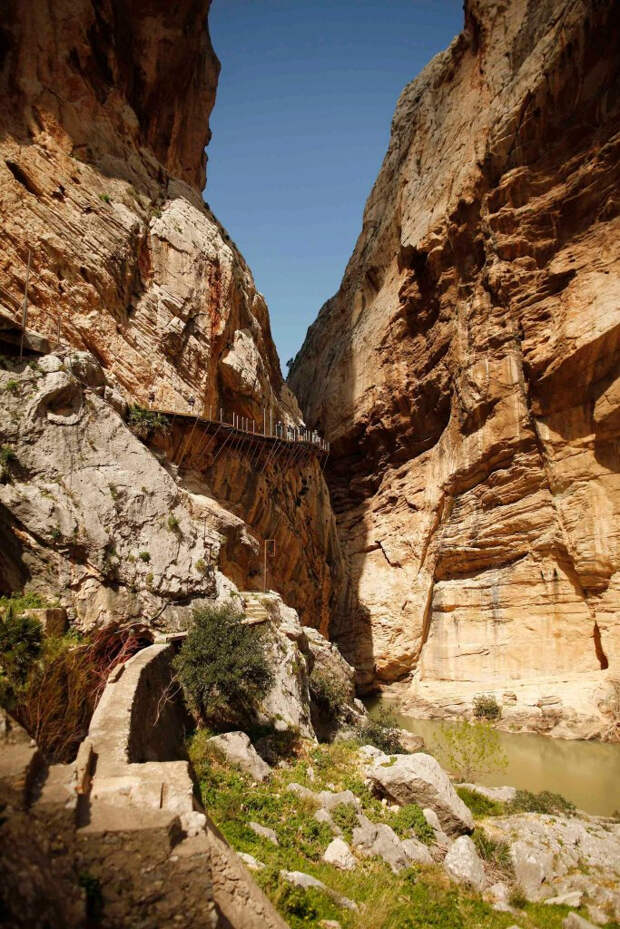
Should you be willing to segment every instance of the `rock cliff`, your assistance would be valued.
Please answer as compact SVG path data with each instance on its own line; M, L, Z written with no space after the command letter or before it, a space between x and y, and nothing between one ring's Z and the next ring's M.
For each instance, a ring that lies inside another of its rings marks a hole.
M408 697L431 712L461 712L478 691L493 691L531 721L553 703L552 729L562 716L574 732L601 733L613 726L613 685L620 657L620 598L619 365L620 361L618 171L618 22L612 2L588 0L466 0L464 31L403 91L396 108L388 151L365 209L362 230L338 293L322 308L293 367L290 382L309 421L321 425L333 446L327 475L350 576L346 606L333 631L364 682L391 681L415 671Z
M11 0L3 9L0 33L0 306L17 319L25 290L29 251L28 325L46 336L55 352L42 381L22 366L10 368L17 393L3 392L2 439L23 466L1 489L4 561L18 549L20 565L0 570L0 590L12 590L17 577L65 598L83 624L161 610L160 594L175 609L209 592L194 565L226 561L222 566L240 586L255 588L261 583L263 538L277 539L270 580L311 625L328 627L334 577L340 572L336 537L320 469L312 460L289 470L272 465L259 472L228 449L215 462L188 453L191 489L178 465L141 450L117 414L125 402L218 418L219 413L300 426L301 412L283 380L270 331L267 307L238 248L202 199L209 127L219 68L205 23L210 0L193 2L61 0L55 3ZM101 369L89 385L65 362L68 348L90 353L89 370ZM164 524L173 515L194 527L177 546ZM64 537L71 529L65 515L82 537L81 562ZM55 482L56 511L41 505L50 480ZM125 548L150 551L150 563ZM116 578L108 577L107 565L117 557ZM55 563L57 579L43 578ZM117 594L127 589L133 604ZM104 490L119 487L114 499Z

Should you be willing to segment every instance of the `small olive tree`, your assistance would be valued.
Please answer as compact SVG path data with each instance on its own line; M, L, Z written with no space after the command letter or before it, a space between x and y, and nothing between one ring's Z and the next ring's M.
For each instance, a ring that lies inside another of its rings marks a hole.
M489 722L460 722L443 725L434 746L435 752L444 765L453 771L461 780L470 781L476 777L496 771L504 770L508 763L507 758L501 747L499 734Z
M257 700L266 694L273 682L273 674L268 664L264 633L260 627L242 624L243 615L232 602L218 606L209 606L194 610L194 622L174 662L175 671L189 705L203 723L220 725L229 722L251 722Z

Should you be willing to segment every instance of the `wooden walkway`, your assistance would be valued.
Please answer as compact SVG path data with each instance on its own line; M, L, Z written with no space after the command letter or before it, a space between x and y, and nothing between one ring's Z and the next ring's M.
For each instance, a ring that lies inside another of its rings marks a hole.
M147 411L165 416L171 426L177 425L181 427L182 435L172 454L172 460L180 467L194 442L198 447L200 458L217 447L213 463L225 449L249 452L253 459L264 466L272 460L277 460L287 466L309 457L316 457L324 466L330 451L329 443L313 431L289 427L279 422L273 426L273 432L260 430L254 420L232 414L232 422L226 422L223 415L220 421L190 413L186 413L162 408L149 407ZM196 455L195 448L192 457Z

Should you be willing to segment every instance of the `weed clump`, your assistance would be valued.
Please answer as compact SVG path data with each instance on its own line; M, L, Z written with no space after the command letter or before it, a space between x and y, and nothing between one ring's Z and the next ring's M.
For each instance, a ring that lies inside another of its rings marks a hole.
M559 794L548 791L543 791L537 794L524 790L517 790L516 795L506 806L507 813L530 812L534 813L574 815L576 808L571 801Z
M365 744L371 745L388 754L408 754L400 739L397 722L392 713L387 708L381 708L373 718L369 717L360 732L360 740Z
M498 877L510 880L513 876L514 872L508 844L504 841L492 839L479 829L475 829L472 838L478 852L482 859L491 867Z
M394 831L402 838L407 838L413 833L422 842L429 845L434 841L434 832L432 828L425 818L421 808L418 804L411 803L403 806L390 817L390 824Z
M501 709L495 697L491 695L479 695L474 698L473 707L474 716L476 719L495 720L501 718Z
M32 594L0 599L3 615L0 619L0 701L36 742L48 762L71 762L78 746L87 733L92 713L104 688L110 671L141 648L145 641L133 630L108 627L96 631L84 641L77 640L74 634L44 638L41 624L27 614L28 609L42 607L41 597Z
M7 483L10 479L12 466L17 463L17 455L11 446L7 445L2 445L0 448L0 483Z

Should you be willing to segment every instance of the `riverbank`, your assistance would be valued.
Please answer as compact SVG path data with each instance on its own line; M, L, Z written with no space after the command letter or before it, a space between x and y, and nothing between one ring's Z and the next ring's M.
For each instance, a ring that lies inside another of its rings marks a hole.
M529 733L514 733L498 730L501 749L507 759L507 766L503 771L480 776L476 779L483 785L492 787L506 784L534 792L546 790L561 794L573 802L578 808L595 815L610 816L620 809L620 745L592 741L551 739L546 736ZM394 716L401 727L423 738L426 745L431 752L443 726L451 726L449 721L434 719L421 719L413 717L400 708L398 698L387 694L366 699L366 704L371 716L376 715L382 707L387 707Z
M482 695L492 697L501 708L501 718L497 727L512 732L531 732L562 739L595 740L606 742L620 742L620 682L617 671L602 670L597 672L573 673L544 677L480 681L422 679L416 675L410 680L393 683L383 689L383 694L398 699L402 712L416 718L445 719L472 719L475 700Z

